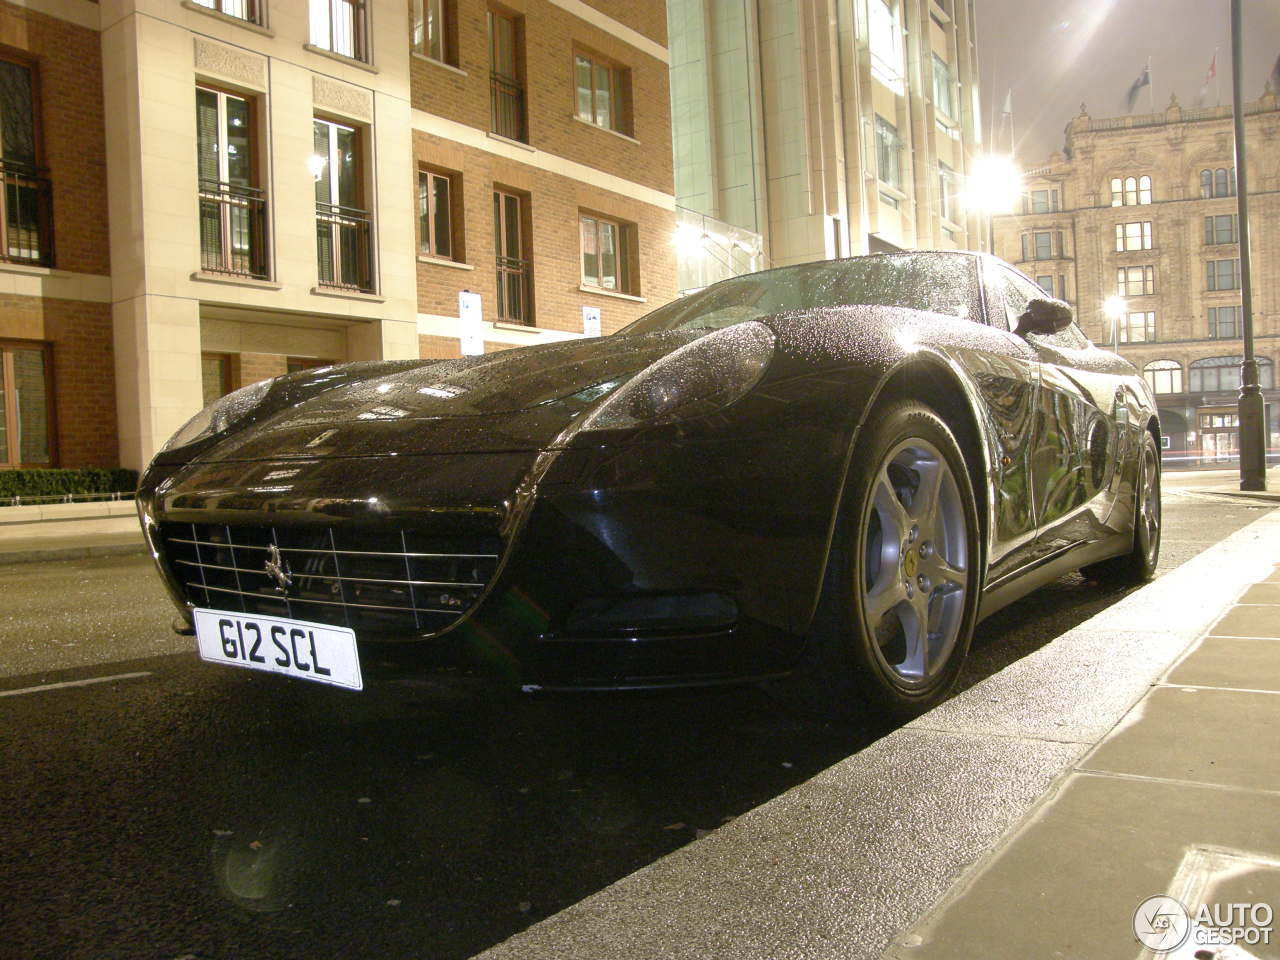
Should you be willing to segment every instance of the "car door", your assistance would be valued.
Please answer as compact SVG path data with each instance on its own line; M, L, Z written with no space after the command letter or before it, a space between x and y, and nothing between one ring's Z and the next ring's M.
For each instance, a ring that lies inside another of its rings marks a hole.
M1031 493L1038 530L1033 559L1054 554L1079 542L1101 539L1112 532L1107 525L1115 505L1118 465L1124 461L1125 424L1118 422L1129 409L1124 400L1123 376L1128 368L1121 359L1092 345L1075 322L1054 334L1028 333L1024 338L1038 355L1040 372L1031 460ZM1002 266L1001 285L1011 329L1032 299L1050 297L1037 284L1010 268Z
M1009 332L1002 294L986 258L978 257L981 272L978 279L982 297L983 316L972 318L999 331L1006 346L1002 350L958 348L955 353L982 397L995 450L990 467L992 478L990 512L992 521L988 544L988 583L995 582L1024 565L1038 534L1031 496L1031 461L1040 363L1034 349L1021 338Z

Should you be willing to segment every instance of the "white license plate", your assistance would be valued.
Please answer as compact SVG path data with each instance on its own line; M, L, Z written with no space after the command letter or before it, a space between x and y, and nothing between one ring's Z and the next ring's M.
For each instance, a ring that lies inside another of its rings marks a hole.
M363 687L354 630L329 625L258 615L249 615L209 609L194 609L194 621L200 657L205 661L276 673L360 691Z

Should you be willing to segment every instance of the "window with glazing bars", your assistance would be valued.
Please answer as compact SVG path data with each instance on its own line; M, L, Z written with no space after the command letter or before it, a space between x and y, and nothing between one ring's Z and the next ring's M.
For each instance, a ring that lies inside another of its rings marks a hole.
M1140 222L1119 223L1115 225L1115 248L1116 252L1152 249L1152 221L1142 221Z
M192 0L199 5L226 15L252 23L262 25L260 0Z
M1204 243L1208 245L1236 243L1238 238L1237 231L1237 216L1230 214L1208 216L1204 217Z
M497 320L533 326L533 314L531 300L530 268L524 222L524 201L520 196L502 191L495 191L493 195L497 278Z
M254 105L250 99L213 88L196 87L198 192L201 269L205 271L266 280L269 276L266 237L266 196L257 185L255 167Z
M54 465L53 401L50 346L44 343L19 342L0 342L0 467L49 467Z
M368 43L367 5L363 0L309 0L310 18L310 41L313 46L357 60L368 61Z
M0 59L0 261L45 266L53 265L52 192L50 180L39 175L37 164L38 149L34 111L32 70L28 65Z
M897 128L878 114L875 119L877 158L877 174L880 180L894 188L900 190L902 185L901 156L901 142L899 138Z
M632 293L636 292L631 288L631 272L629 268L628 229L625 225L611 220L583 214L580 218L580 227L582 250L582 285L597 287L605 290Z
M1155 311L1129 312L1122 320L1120 326L1120 343L1136 343L1154 341L1156 337L1156 330Z
M354 127L317 118L313 122L313 161L317 171L315 183L318 277L321 286L372 293L375 288L373 271L372 216L361 204L362 192L359 133Z
M423 169L419 173L418 188L419 254L445 259L458 259L454 248L452 207L453 197L453 176Z
M607 64L593 55L576 53L574 57L576 116L584 121L621 133L629 133L626 73L624 69Z
M1117 291L1119 296L1126 297L1149 295L1154 294L1154 265L1141 265L1117 268Z
M1207 290L1223 290L1236 289L1240 288L1239 265L1240 261L1236 259L1226 259L1206 262Z

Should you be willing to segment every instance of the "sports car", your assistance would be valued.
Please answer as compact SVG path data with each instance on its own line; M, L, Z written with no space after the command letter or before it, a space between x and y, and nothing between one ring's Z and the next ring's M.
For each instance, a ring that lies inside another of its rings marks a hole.
M918 251L794 265L728 279L665 305L611 336L546 344L455 360L347 363L290 374L230 393L188 422L153 460L139 485L139 515L162 577L203 659L361 690L444 671L492 674L529 690L651 688L802 675L818 696L915 713L945 697L966 655L976 622L1037 587L1078 568L1107 583L1149 579L1157 562L1160 532L1159 425L1149 387L1129 362L1088 342L1065 304L992 255Z

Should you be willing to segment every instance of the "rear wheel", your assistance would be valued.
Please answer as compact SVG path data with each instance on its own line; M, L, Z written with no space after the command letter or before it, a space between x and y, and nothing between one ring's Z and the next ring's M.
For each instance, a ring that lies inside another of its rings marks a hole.
M1132 548L1129 553L1085 567L1081 572L1090 579L1106 586L1124 586L1147 582L1153 578L1159 557L1161 530L1161 483L1160 456L1154 437L1147 431L1143 431L1135 484L1135 504Z
M831 559L816 643L825 668L813 679L830 693L868 700L899 715L916 715L940 701L953 686L968 650L976 617L979 583L979 530L973 491L961 451L941 417L918 403L898 402L878 411L855 450Z

